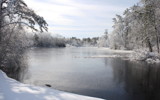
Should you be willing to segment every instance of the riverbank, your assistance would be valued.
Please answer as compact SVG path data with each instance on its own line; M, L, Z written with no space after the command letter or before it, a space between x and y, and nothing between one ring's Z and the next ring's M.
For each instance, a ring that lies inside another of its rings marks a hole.
M85 96L69 93L56 90L45 87L32 86L30 85L21 83L15 80L8 77L7 76L4 72L0 70L0 100L105 100L103 99L96 98Z
M156 52L149 52L146 50L136 50L130 55L129 59L132 61L141 61L146 62L152 64L159 64L160 62L160 54Z

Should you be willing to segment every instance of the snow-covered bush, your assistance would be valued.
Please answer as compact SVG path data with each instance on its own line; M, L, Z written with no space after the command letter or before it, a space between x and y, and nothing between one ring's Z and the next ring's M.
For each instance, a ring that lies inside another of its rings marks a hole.
M148 52L148 51L144 49L145 50L135 50L134 53L133 52L130 56L130 60L135 61L144 61L148 63L160 63L160 54L158 53L152 52Z
M98 46L98 44L99 38L97 37L89 38L85 38L81 39L74 37L66 39L66 43L71 46L82 47L93 47Z
M60 37L54 37L50 35L52 34L48 33L39 33L34 35L34 40L35 46L40 47L65 47L66 46L65 39L66 38Z
M26 68L26 64L25 62L26 58L24 56L25 49L30 45L30 43L27 38L24 30L19 30L19 29L17 26L16 28L10 27L6 27L8 28L4 28L5 33L3 37L4 37L1 42L2 43L0 49L0 69L1 69L7 73L7 75L15 79L20 80L23 75L18 75L24 72Z

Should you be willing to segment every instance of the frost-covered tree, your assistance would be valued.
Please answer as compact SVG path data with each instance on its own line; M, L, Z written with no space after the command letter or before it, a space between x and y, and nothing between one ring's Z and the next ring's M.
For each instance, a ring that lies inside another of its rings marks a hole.
M111 48L118 49L122 48L126 48L126 42L125 44L126 40L125 28L124 19L122 16L118 15L116 15L116 18L113 18L114 26L113 24L113 29L114 29L112 33L111 34L113 35L109 35L111 36L109 37L113 39L110 39L110 41L111 45L110 43Z
M157 52L160 52L159 48L160 42L160 2L159 0L141 0L141 2L125 10L123 16L117 15L116 14L116 18L113 19L114 22L112 35L111 33L109 37L110 43L110 47L112 48L119 49L122 47L126 48L127 49L147 48L149 48L150 53L151 52L155 51L155 47Z
M2 69L11 67L15 67L16 68L14 70L18 70L22 64L21 60L23 53L24 50L28 44L27 39L24 34L28 32L24 31L28 28L32 30L39 31L37 30L43 31L47 31L47 24L45 20L40 16L36 14L33 10L28 7L26 3L22 0L0 0L0 68ZM39 25L39 29L38 27ZM18 66L16 67L14 66ZM11 70L13 71L13 69Z
M138 23L136 24L141 27L138 28L138 26L135 31L141 29L141 30L137 36L139 36L141 39L142 43L145 43L147 47L148 47L150 52L153 52L153 48L155 45L156 43L157 51L158 53L159 51L159 36L158 27L159 19L158 21L159 16L156 14L158 14L156 8L157 10L156 4L155 6L156 0L141 0L142 2L142 6L137 8L137 6L133 6L132 9L133 11L132 12L135 16L135 17L134 21ZM137 26L135 25L131 26L133 27L133 28Z
M74 37L66 39L66 42L68 46L74 46L79 47L83 45L83 41L82 43L81 39Z
M148 18L147 22L148 21L150 22L148 22L150 25L150 27L153 27L152 32L153 30L152 35L155 37L156 41L156 45L158 53L160 52L159 47L159 40L160 42L159 36L159 32L158 27L159 29L158 25L160 24L159 22L160 18L159 19L159 14L160 6L159 8L160 2L159 0L141 0L142 4L143 2L144 8L144 12L145 14Z
M41 47L65 47L66 46L65 39L64 37L60 36L59 37L57 36L55 37L51 36L51 33L44 32L46 33L42 32L44 33L38 33L33 36L34 46Z
M108 31L107 28L104 33L105 34L100 37L99 38L97 42L97 46L100 47L108 47L109 45Z
M4 27L12 24L17 25L26 25L26 26L35 30L38 30L35 28L35 24L38 24L41 31L46 30L47 30L47 24L45 20L40 16L36 14L33 10L28 7L26 3L22 0L0 0L0 29L4 28Z

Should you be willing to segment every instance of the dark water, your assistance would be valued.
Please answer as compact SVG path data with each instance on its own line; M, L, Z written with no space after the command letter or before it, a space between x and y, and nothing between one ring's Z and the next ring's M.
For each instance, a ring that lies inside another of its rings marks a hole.
M126 53L117 53L106 50L95 48L74 48L52 49L42 49L36 48L36 49L29 50L27 54L29 57L28 63L29 67L28 72L24 75L26 76L23 80L24 83L34 84L36 85L45 86L45 84L50 84L53 88L74 93L90 96L102 98L109 100L160 100L160 65L153 65L147 64L143 62L138 63L132 62L125 60L120 59L122 58L93 58L90 56L109 55L129 55Z

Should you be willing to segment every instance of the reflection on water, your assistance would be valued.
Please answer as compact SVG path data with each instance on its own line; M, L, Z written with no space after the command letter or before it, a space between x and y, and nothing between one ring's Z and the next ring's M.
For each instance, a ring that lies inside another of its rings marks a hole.
M114 59L113 63L116 65L113 65L113 71L115 82L117 82L117 84L123 84L123 87L127 94L131 95L132 100L159 100L160 98L159 93L160 95L160 66L158 65L151 65L144 63L138 63L126 61L124 62L116 61L117 62L121 65L117 66Z
M89 58L89 56L105 55L109 55L116 54L113 52L109 52L105 50L96 48L80 48L50 49L40 49L36 48L29 51L28 52L29 59L28 63L29 67L29 72L25 75L30 75L30 77L25 77L22 81L25 83L33 84L43 86L46 84L50 84L53 88L61 90L90 96L102 98L109 100L158 100L160 99L159 95L160 91L160 69L159 65L150 65L142 62L138 63L132 62L118 58ZM125 53L121 53L118 55L128 55Z

